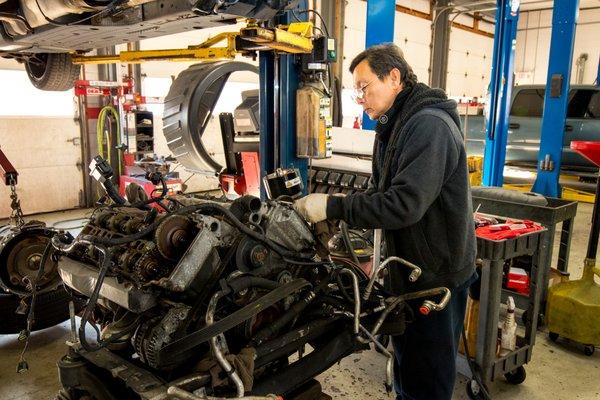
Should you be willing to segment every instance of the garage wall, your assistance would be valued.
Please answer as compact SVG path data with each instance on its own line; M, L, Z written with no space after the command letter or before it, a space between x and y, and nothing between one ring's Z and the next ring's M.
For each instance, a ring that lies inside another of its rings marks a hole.
M552 10L541 10L521 13L518 26L515 65L515 80L517 84L545 84L547 79L549 52L551 38ZM596 78L600 53L599 39L600 35L600 9L587 10L583 9L579 13L578 24L576 28L576 33L573 57L573 65L571 73L571 83L576 83L577 75L576 61L581 54L588 53L588 59L586 63L582 81L583 84L592 84Z
M74 119L75 103L71 92L46 92L35 89L30 83L24 71L14 70L0 70L0 77L5 95L0 97L0 147L19 173L17 190L24 213L28 214L74 208L79 206L82 186L82 174L78 165L81 159L81 150L79 140L79 128ZM0 218L7 218L11 212L8 186L0 185Z
M451 28L447 91L450 97L483 97L487 88L491 66L491 55L493 47L493 38L455 28ZM352 77L348 69L353 58L365 48L367 2L360 0L347 0L346 5L344 40L344 74L342 78L343 94L343 109L344 117L343 126L352 127L355 118L362 115L361 107L353 103L350 97L350 91L353 86ZM428 83L431 49L431 20L396 11L394 41L403 51L406 58L420 81ZM396 2L399 5L428 14L430 11L429 0L401 0ZM465 16L458 16L454 21L469 26L473 24L472 18ZM479 28L493 34L494 25L481 22Z

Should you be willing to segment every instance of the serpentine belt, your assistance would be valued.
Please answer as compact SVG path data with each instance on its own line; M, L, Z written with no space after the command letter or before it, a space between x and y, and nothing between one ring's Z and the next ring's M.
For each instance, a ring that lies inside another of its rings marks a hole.
M293 293L305 287L310 286L309 282L303 279L296 279L273 290L256 300L211 325L198 330L179 339L161 349L158 354L158 359L160 363L175 361L184 353L193 348L203 343L207 342L211 338L234 327L247 320L276 303L284 299Z

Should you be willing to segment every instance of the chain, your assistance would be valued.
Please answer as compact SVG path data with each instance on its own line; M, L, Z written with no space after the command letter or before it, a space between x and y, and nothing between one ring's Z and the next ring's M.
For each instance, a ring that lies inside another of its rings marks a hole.
M21 208L20 201L16 192L16 184L15 179L11 176L9 183L11 192L10 196L11 200L11 207L12 211L10 217L11 222L19 228L23 226L25 222L23 217L23 213Z

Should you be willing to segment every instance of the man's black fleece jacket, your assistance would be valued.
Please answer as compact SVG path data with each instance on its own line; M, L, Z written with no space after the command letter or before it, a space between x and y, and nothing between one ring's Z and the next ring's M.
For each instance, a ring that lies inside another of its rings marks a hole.
M473 275L476 252L476 247L466 155L455 101L447 99L443 91L419 83L400 92L390 110L380 118L376 128L377 133L374 146L373 169L369 190L344 197L329 196L326 215L330 219L340 219L357 228L383 228L388 256L397 255L422 267L423 273L416 283L408 283L406 268L398 265L391 269L392 290L397 293L439 286L456 287L464 283Z

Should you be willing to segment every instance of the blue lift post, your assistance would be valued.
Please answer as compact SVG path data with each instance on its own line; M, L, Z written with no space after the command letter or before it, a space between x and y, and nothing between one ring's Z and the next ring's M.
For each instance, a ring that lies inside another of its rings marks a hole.
M394 41L394 26L396 5L396 1L384 0L367 0L366 42L365 47L368 48L377 44L392 42ZM370 119L367 114L363 113L362 129L375 129L376 122Z
M513 85L514 58L518 17L519 2L511 0L497 0L496 22L494 40L491 76L489 91L488 114L486 124L486 140L484 152L483 181L483 186L502 186L508 130L510 105Z
M299 63L295 63L296 55L275 54L271 52L259 52L259 71L260 129L260 144L259 148L261 177L261 198L266 199L266 194L262 179L266 175L271 173L278 168L297 168L302 178L305 193L307 189L308 163L306 159L296 158L296 92L299 83L300 69ZM291 12L289 11L275 21L279 24L289 24L292 20ZM307 9L307 0L301 0L297 10ZM307 13L298 14L300 20L307 21Z
M542 121L540 149L538 155L538 165L537 176L531 191L552 197L560 197L561 193L559 182L560 169L569 92L576 24L578 16L579 0L562 0L554 2L548 73Z

